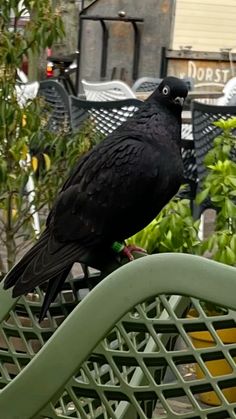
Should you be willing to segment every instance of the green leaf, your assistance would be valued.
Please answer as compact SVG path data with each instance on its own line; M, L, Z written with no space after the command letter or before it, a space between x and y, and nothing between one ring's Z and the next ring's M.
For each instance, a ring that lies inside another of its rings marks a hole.
M232 175L227 177L229 178L231 184L235 187L236 187L236 175L232 176Z
M236 234L233 234L231 239L230 242L230 247L236 256Z
M196 203L199 204L203 202L209 195L209 188L207 188L205 189L199 193L198 194L196 198Z
M216 203L220 203L220 202L224 201L224 197L221 195L212 195L211 197L211 201Z
M226 263L230 265L234 265L236 257L236 256L232 249L228 246L226 248Z
M228 243L228 236L226 232L221 232L223 233L219 235L218 238L218 244L220 248L224 249Z
M235 217L236 215L236 205L229 199L225 199L225 204L226 214L225 214L227 218L230 217Z

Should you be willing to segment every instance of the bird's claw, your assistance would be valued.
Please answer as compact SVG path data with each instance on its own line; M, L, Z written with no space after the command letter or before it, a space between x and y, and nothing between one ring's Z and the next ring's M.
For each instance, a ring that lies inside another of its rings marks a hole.
M127 245L129 246L125 246L122 252L125 257L130 261L134 260L134 257L132 253L135 252L147 253L148 252L144 249L140 247L133 245Z
M134 257L132 253L135 252L147 253L148 252L144 249L140 247L133 245L129 245L121 244L117 242L115 242L113 246L113 250L125 257L130 261L134 260ZM119 244L120 246L117 245Z

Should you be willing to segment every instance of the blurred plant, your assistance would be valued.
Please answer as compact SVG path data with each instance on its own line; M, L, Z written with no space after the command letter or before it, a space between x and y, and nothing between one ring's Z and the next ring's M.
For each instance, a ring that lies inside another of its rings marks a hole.
M225 120L221 120L215 123L218 127L222 129L222 134L215 138L213 147L206 156L205 163L208 169L208 173L204 182L204 188L197 198L197 202L200 203L209 196L217 211L216 215L215 230L212 235L203 242L201 250L210 252L212 259L231 265L236 265L236 206L235 202L236 194L236 165L235 161L236 151L236 138L235 134L236 122L236 117Z
M198 237L199 220L195 221L192 217L189 202L188 200L183 200L175 198L169 202L157 217L143 230L128 239L128 243L132 243L146 249L148 253L178 252L199 254L200 250L199 249L201 243Z
M24 56L28 57L30 53L38 53L43 49L50 46L58 39L64 36L64 31L59 9L53 11L50 0L22 0L20 3L19 0L10 0L1 2L0 17L0 30L1 34L0 41L0 66L7 77L13 73L14 74L17 68L21 66ZM24 26L19 28L18 24L27 12L30 16L30 20L25 22Z
M34 236L34 230L32 226L32 215L35 203L29 201L29 191L25 190L29 177L33 172L35 161L30 159L29 152L31 142L40 137L41 123L38 101L36 99L23 105L19 103L16 90L16 69L19 68L25 57L46 47L64 34L62 23L58 10L54 13L52 9L50 0L21 0L9 0L1 3L0 16L0 140L0 232L1 236L0 267L1 272L5 273L14 263L18 248L22 246L22 236L24 239ZM23 17L27 10L32 17L19 31L18 24L19 20ZM7 261L5 267L3 260L5 252ZM41 206L46 205L41 200ZM45 161L48 159L45 153Z

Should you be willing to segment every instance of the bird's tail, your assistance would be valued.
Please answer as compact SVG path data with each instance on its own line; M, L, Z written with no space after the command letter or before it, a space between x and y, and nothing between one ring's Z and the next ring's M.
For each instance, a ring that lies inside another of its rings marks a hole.
M49 307L47 301L52 301L55 297L62 284L69 272L74 262L82 260L85 258L87 253L85 249L78 247L78 244L73 242L62 245L52 252L50 249L50 243L49 234L46 230L37 242L15 266L10 271L5 278L4 283L4 290L13 287L12 294L14 298L32 291L36 287L49 280L48 290L46 298L45 307Z
M58 294L62 289L64 283L72 267L72 265L70 265L59 275L56 277L49 280L47 288L42 307L40 311L39 321L43 320L43 319L46 315L47 310L48 310L50 305L55 299Z
M13 266L13 267L4 278L4 289L8 289L15 285L18 280L22 275L24 271L30 262L34 257L46 244L48 240L49 235L47 230L44 231L40 237L40 238L32 248L20 259L18 263Z

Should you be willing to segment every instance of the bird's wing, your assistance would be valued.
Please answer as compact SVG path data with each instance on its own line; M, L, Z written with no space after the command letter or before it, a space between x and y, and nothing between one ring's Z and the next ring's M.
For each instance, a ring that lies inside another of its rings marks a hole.
M104 140L102 144L92 150L78 165L72 176L66 183L57 201L49 220L50 228L53 238L59 243L75 241L88 246L99 243L101 239L112 239L119 226L125 225L124 217L134 209L149 194L158 174L158 153L153 151L149 144L135 138L123 138L116 141Z

